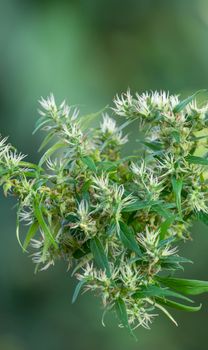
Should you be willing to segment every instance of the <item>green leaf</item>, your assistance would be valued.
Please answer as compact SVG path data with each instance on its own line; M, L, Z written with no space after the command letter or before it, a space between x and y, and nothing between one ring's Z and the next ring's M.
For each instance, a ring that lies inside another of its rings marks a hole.
M176 217L176 216L173 215L169 217L163 222L162 223L159 228L160 234L160 239L162 240L164 239L167 232L172 223L175 221Z
M196 312L200 310L201 308L201 304L198 306L189 306L166 299L161 298L157 297L156 300L158 304L163 305L170 307L174 309L176 309L189 312Z
M203 222L204 224L208 225L208 214L204 212L200 211L201 212L197 212L197 219Z
M208 165L208 159L202 157L189 155L189 157L188 155L185 159L189 162L187 163L193 164Z
M161 151L163 149L164 145L162 143L156 142L144 142L145 145L154 151Z
M103 113L101 112L104 112L108 106L105 107L100 110L100 111L86 115L82 116L82 118L80 120L81 126L83 130L89 129L88 128L94 121L95 120Z
M39 171L43 170L40 166L29 162L22 161L18 164L21 166L26 167L32 169L38 170Z
M91 171L96 172L96 166L93 159L89 156L84 156L86 157L82 157L81 160L86 166L87 164L87 166Z
M58 245L53 236L49 228L44 219L41 208L41 204L39 204L36 200L34 203L34 213L37 220L39 224L45 235L46 239L56 248L58 248Z
M44 117L39 118L36 123L35 126L35 130L34 128L33 134L34 134L47 123L50 121L50 118L46 116L42 116Z
M180 112L195 98L199 93L207 91L205 90L200 90L194 93L194 94L183 100L174 107L173 111L175 114Z
M180 214L181 214L181 193L183 185L183 183L182 179L177 179L174 177L172 177L172 181L171 179L174 195L175 193L176 203L177 207Z
M50 141L51 141L54 136L54 131L51 131L44 139L41 144L38 150L39 153Z
M149 201L137 201L129 205L124 208L123 208L122 212L131 212L147 208L151 206L151 202Z
M171 134L177 143L180 143L180 133L178 131L174 130Z
M103 161L101 162L100 162L96 165L98 165L99 170L103 171L107 171L109 172L117 169L118 163L119 162Z
M47 150L41 158L39 163L39 167L40 166L45 162L47 158L49 158L53 153L61 148L66 147L66 144L65 143L61 143L59 142L55 144Z
M156 212L160 215L166 219L172 218L172 214L167 208L164 203L160 204L156 204L151 206L151 209Z
M120 237L124 245L125 246L129 249L135 252L137 255L142 256L142 253L136 240L134 235L132 231L125 223L121 222L119 222L120 230Z
M167 256L162 258L161 261L169 264L174 263L194 263L191 260L184 257L182 257L177 255L173 255L171 256Z
M111 276L110 268L109 265L108 260L105 253L104 249L100 241L97 237L94 237L90 242L90 248L96 263L98 266L100 268L105 271L106 271L107 277L110 278Z
M81 290L81 289L86 282L86 280L84 279L80 281L79 282L76 287L74 291L74 293L72 299L72 304L76 302L74 301L76 301L79 294Z
M154 285L149 285L151 286L140 288L142 289L134 294L133 295L134 298L138 298L153 297L173 297L182 299L187 301L192 302L192 300L178 293L171 290L159 287Z
M115 305L115 307L117 315L120 321L123 326L124 327L135 337L130 326L128 321L128 317L125 303L120 297L116 300Z
M30 227L26 235L26 237L23 244L23 249L26 251L27 248L29 243L30 243L31 239L33 238L39 227L39 224L36 220Z
M161 277L157 276L157 280L164 285L179 292L181 292L187 295L198 295L203 293L208 292L208 281L192 280L188 279L184 279L168 277Z

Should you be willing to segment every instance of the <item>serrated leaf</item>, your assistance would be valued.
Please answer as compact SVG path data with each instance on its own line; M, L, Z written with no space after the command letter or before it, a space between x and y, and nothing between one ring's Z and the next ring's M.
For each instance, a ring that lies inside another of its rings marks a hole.
M159 298L160 297L156 298L157 303L163 305L170 307L174 309L176 309L189 312L196 312L200 310L201 308L201 304L198 306L189 306L173 301L167 299Z
M181 193L183 185L183 183L182 179L176 179L175 177L171 177L173 178L171 179L173 191L175 195L176 200L176 204L179 212L181 215Z
M26 250L32 238L33 238L37 231L39 227L39 224L36 220L30 227L26 235L26 237L23 244L23 249Z
M194 94L183 100L174 107L173 111L174 113L178 113L182 111L190 102L192 102L193 99L200 93L205 91L207 90L200 90L194 93Z
M105 271L106 271L107 277L110 278L111 276L109 264L103 247L100 241L97 237L94 237L90 242L90 248L93 255L95 261L99 268L100 268Z
M87 164L87 166L91 171L96 172L96 166L93 159L89 156L84 156L86 157L82 157L81 160L86 166Z
M198 295L203 293L208 292L208 281L193 280L189 279L184 279L168 277L161 277L157 276L157 280L164 285L179 292L183 293L187 295Z
M39 204L36 200L34 203L34 213L37 220L42 230L45 235L45 237L48 241L49 242L56 248L58 248L58 245L53 236L47 224L44 219L41 208L41 204Z
M39 164L40 167L54 152L55 152L61 148L66 147L66 144L65 143L61 143L59 142L55 144L47 150L41 158Z
M74 301L76 301L79 294L81 290L81 289L86 282L86 280L84 279L80 281L79 282L76 287L74 291L74 293L72 299L72 304L76 302Z
M187 163L193 164L208 165L208 159L202 157L189 155L189 157L188 155L185 159L189 162Z
M129 249L135 252L137 255L142 256L142 253L138 244L132 231L125 223L121 222L119 222L120 230L120 237L124 245L125 246Z

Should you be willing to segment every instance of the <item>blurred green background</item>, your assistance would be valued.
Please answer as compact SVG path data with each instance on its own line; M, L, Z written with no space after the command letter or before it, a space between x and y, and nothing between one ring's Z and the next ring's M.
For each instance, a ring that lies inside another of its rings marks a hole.
M45 96L52 91L60 102L64 97L72 104L78 104L83 112L96 111L109 104L117 92L124 91L129 87L140 92L146 89L166 89L173 93L189 94L196 90L208 87L208 2L204 0L100 0L71 0L66 1L48 0L0 0L0 7L0 130L3 136L10 135L10 141L22 152L30 155L30 160L37 160L36 151L42 135L31 136L37 116L37 100L41 95ZM125 332L117 328L114 318L107 317L107 327L103 328L100 323L102 312L99 300L86 294L74 305L70 305L74 284L62 261L50 270L34 275L34 267L27 255L23 255L15 237L15 214L14 201L1 196L0 203L1 236L0 253L0 350L113 350L159 349L176 350L205 350L208 338L207 328L208 322L208 295L197 299L203 301L203 310L196 314L185 314L181 312L173 312L179 324L178 329L162 315L154 323L150 332L142 329L137 330L139 342L135 343ZM193 232L194 241L181 246L181 254L195 261L194 265L186 268L186 277L208 279L207 267L208 257L208 235L205 227L196 223Z

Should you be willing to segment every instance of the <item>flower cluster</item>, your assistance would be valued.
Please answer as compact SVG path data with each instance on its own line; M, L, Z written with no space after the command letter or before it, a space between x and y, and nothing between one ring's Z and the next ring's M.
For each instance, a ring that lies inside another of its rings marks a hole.
M206 157L208 116L208 105L198 108L194 95L182 101L178 97L165 92L155 92L132 95L129 91L115 98L112 114L128 118L121 126L117 125L115 119L104 113L98 128L89 128L90 120L80 117L77 109L68 106L64 100L58 107L53 95L40 100L41 116L37 123L35 131L39 129L48 132L39 149L47 148L37 165L23 160L24 156L20 154L8 143L6 138L0 141L0 183L3 187L5 195L9 192L18 198L17 225L17 237L24 251L32 251L32 258L38 270L44 270L55 263L57 259L64 259L78 281L73 297L74 302L80 291L91 291L101 297L105 311L115 310L121 326L131 331L141 325L148 329L158 312L163 312L176 324L167 307L189 311L196 311L201 307L186 305L191 301L186 295L195 295L208 290L208 283L177 278L172 275L190 260L178 255L177 245L180 240L190 239L189 228L194 220L199 219L208 225L208 183L206 172L208 161ZM140 145L142 152L132 160L132 155L122 157L122 149L129 139L122 133L131 120L135 128L142 128L143 136ZM20 228L23 224L29 227L24 239L20 233ZM197 153L200 148L202 154Z

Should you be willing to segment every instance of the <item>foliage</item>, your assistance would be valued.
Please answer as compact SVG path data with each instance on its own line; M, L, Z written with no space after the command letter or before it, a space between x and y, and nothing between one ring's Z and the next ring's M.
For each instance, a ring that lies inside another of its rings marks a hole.
M141 325L148 329L158 310L165 313L175 324L176 322L166 307L189 311L198 311L201 307L184 304L192 302L186 295L195 295L208 291L208 282L173 278L174 272L182 268L183 264L191 261L178 255L176 244L181 239L185 240L190 238L189 230L192 222L197 218L208 224L207 188L208 184L205 172L208 162L207 158L193 155L200 144L207 148L207 136L201 137L196 136L207 127L207 119L208 105L199 108L194 99L196 94L182 101L177 97L161 91L132 96L129 91L115 98L113 110L114 115L128 118L120 127L107 113L103 113L103 119L98 128L88 128L88 117L81 118L77 109L68 106L64 101L60 106L56 105L53 95L41 100L41 116L36 125L35 132L40 129L48 132L39 150L48 147L37 165L24 161L25 156L19 153L8 143L6 138L0 140L0 182L6 195L11 194L17 197L18 204L17 217L17 237L24 251L33 249L32 257L39 270L44 270L55 263L56 259L64 259L79 281L72 299L74 303L80 292L89 290L101 296L105 312L113 309L117 314L120 326L131 330ZM142 129L145 137L142 146L142 155L122 157L122 149L128 141L127 135L123 135L123 130L131 122L135 123L135 128ZM22 244L19 231L22 224L29 227ZM173 299L182 299L180 303Z

